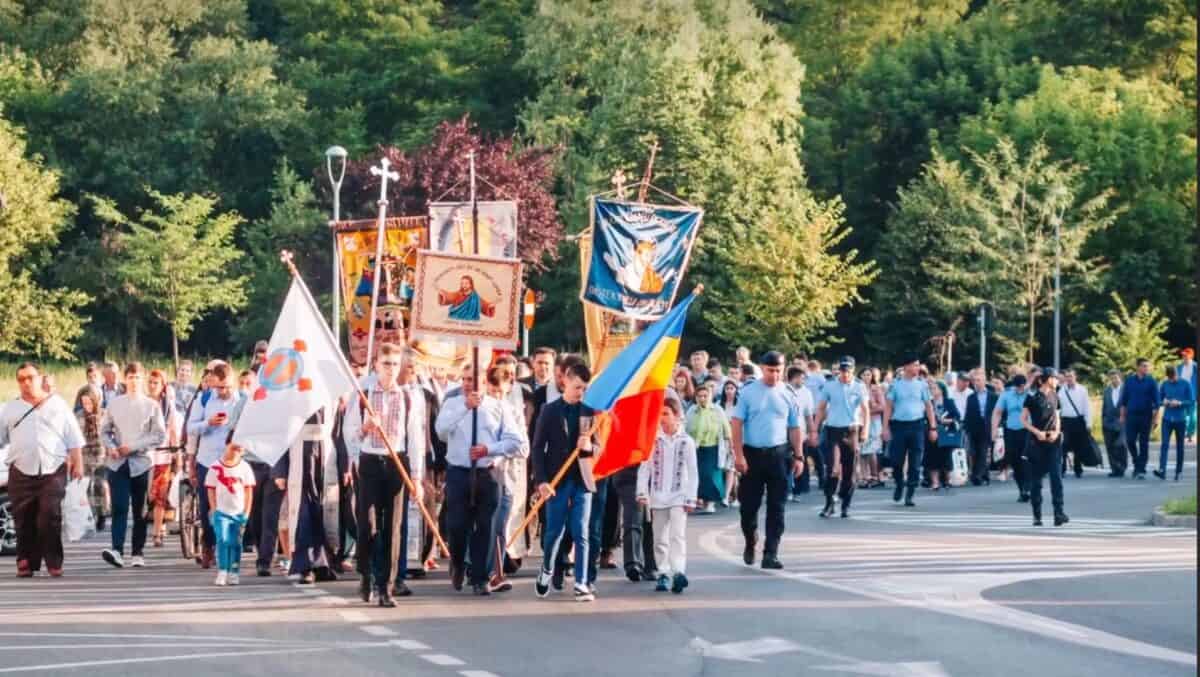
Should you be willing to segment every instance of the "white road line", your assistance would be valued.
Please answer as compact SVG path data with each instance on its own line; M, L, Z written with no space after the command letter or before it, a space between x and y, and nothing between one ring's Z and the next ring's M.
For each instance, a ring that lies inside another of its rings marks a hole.
M232 648L236 647L251 648L259 648L264 646L260 643L226 642L187 642L169 643L157 642L151 643L86 644L40 644L18 645L0 645L0 651L52 650L79 650L136 648L141 649L155 649L172 648L179 649L202 648ZM306 645L297 641L296 646Z
M280 640L222 636L207 636L163 634L94 633L21 632L0 632L0 637L40 637L73 638L126 639L164 639L187 640L204 640L255 643L266 645L288 645L294 642Z
M366 625L359 627L359 630L373 636L380 637L393 637L397 635L395 631L383 626L375 625Z
M198 653L179 655L101 660L65 663L17 666L0 668L0 673L33 672L70 669L84 667L192 660L207 658L242 657L253 656L319 652L330 651L332 648L323 647L319 648L292 648L238 652Z
M361 611L353 610L339 610L338 613L346 622L359 623L368 622L370 619L368 615Z
M491 672L480 670L463 670L458 673L464 677L499 677Z
M444 654L423 654L419 656L425 660L436 665L447 667L465 665L465 662L455 657Z
M421 642L414 640L402 640L390 640L389 644L405 650L414 651L426 651L432 648Z

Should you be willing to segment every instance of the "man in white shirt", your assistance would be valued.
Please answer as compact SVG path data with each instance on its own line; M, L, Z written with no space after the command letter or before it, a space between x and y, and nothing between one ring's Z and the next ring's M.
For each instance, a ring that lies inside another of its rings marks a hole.
M482 596L489 595L488 571L494 545L493 521L500 499L500 486L492 472L492 466L504 459L519 456L525 443L518 422L513 413L496 398L483 394L479 388L471 387L458 396L447 398L440 411L435 424L438 437L447 443L447 471L445 495L450 548L452 561L452 584L457 590L462 588L468 542L472 561L471 582L473 593ZM499 382L498 370L488 371L488 378Z
M85 442L77 421L68 404L57 396L45 394L41 389L41 373L36 365L26 362L19 366L16 373L20 397L5 405L0 412L0 448L8 447L9 478L7 486L17 539L17 577L30 579L45 561L48 573L54 578L62 575L64 553L62 543L62 507L68 472L72 479L82 479L84 467L81 450Z
M364 602L370 602L373 589L378 606L386 608L396 607L395 596L405 597L413 594L403 581L407 565L407 516L409 499L422 500L422 483L425 473L426 434L424 424L424 396L401 385L398 380L405 371L405 360L413 357L397 344L382 343L377 351L374 378L369 377L365 393L374 415L368 414L360 401L348 402L343 432L349 458L358 469L357 502L357 566L360 577L359 593ZM410 497L402 476L391 457L389 446L400 458L416 488L416 494Z
M738 370L744 366L748 366L753 373L753 378L758 379L762 378L762 371L760 367L751 360L751 356L749 348L741 346L736 349L735 354L736 363Z
M1067 461L1066 457L1068 452L1072 452L1074 473L1077 478L1083 474L1083 459L1092 455L1090 429L1091 423L1090 404L1087 389L1077 381L1076 373L1071 369L1065 369L1063 373L1063 383L1059 388L1058 395L1062 425L1064 476Z
M129 362L124 369L125 394L113 397L105 411L99 437L108 457L108 474L112 503L111 548L102 552L103 559L114 567L122 568L128 513L133 510L132 566L139 568L145 566L143 551L147 533L146 500L154 451L166 443L167 435L161 407L156 401L145 394L145 370L139 362Z
M188 436L196 440L196 451L192 467L194 486L203 488L209 467L218 462L245 404L245 399L236 390L236 375L228 364L221 362L210 367L208 378L209 392L201 395L193 402L187 425ZM210 515L211 508L206 491L199 491L199 518L202 524L204 536L204 546L200 564L204 568L211 568L215 562L215 533L211 524Z

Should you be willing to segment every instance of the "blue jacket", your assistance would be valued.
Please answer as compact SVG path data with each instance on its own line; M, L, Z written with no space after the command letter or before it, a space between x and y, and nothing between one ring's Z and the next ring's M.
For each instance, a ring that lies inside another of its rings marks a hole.
M1181 422L1186 420L1186 413L1195 403L1192 385L1186 381L1178 379L1174 382L1167 380L1162 383L1160 389L1160 400L1164 402L1169 399L1182 402L1181 406L1171 407L1163 406L1163 421Z
M1134 374L1126 378L1120 397L1120 406L1124 407L1127 414L1142 415L1149 415L1154 413L1160 405L1158 384L1153 377L1148 375L1141 379Z

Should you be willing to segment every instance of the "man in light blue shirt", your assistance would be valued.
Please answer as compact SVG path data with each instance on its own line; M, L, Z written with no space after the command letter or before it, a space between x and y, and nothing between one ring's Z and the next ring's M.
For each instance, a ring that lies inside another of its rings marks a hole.
M833 514L833 497L835 486L841 501L841 516L846 519L854 488L854 473L857 463L860 445L866 442L868 431L869 411L868 404L869 394L865 385L854 377L855 359L847 355L838 362L838 378L825 383L822 389L816 421L825 425L826 444L831 457L828 461L830 472L825 484L826 505L819 515L825 519Z
M896 482L893 500L898 502L905 491L905 505L911 507L915 505L913 498L920 476L926 435L931 442L936 442L936 419L928 384L919 375L919 360L914 356L905 360L900 377L895 380L888 392L885 400L882 438L884 442L890 442L889 450ZM904 472L904 465L907 458L908 465L906 478Z
M1003 417L1004 462L1013 469L1014 478L1019 492L1018 502L1028 502L1030 498L1026 464L1024 456L1028 433L1022 421L1022 413L1028 394L1026 389L1027 381L1025 375L1018 374L1013 379L998 400L993 413L992 427L996 431L994 437L999 436Z
M218 461L237 422L245 403L245 398L236 391L236 375L228 364L222 362L213 366L208 377L210 389L215 393L204 401L194 401L187 425L188 435L197 439L197 448L193 464L193 478L197 487L203 487L209 467ZM199 496L199 517L204 531L204 550L201 560L202 568L210 568L214 562L215 535L209 518L210 508L206 491L200 491Z
M757 515L766 492L766 529L761 566L765 569L783 569L777 556L778 546L784 530L784 511L787 494L789 473L800 470L803 460L802 441L805 425L797 401L783 381L785 358L780 352L772 351L765 354L761 361L762 377L742 387L731 421L735 468L743 475L739 487L741 524L745 540L743 558L746 564L753 564L757 537Z

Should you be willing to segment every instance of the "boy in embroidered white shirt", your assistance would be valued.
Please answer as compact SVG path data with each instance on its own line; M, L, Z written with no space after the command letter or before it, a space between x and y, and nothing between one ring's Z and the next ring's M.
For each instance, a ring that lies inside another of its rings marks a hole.
M229 443L218 461L210 466L204 482L210 503L213 507L212 520L216 538L216 549L218 572L214 583L219 586L240 584L240 561L242 553L242 531L252 507L255 476L249 464L243 460L243 449L239 444Z
M653 526L655 558L658 564L656 590L679 594L689 585L686 576L686 515L694 510L698 492L698 473L695 443L682 428L683 411L679 400L668 399L664 404L660 422L660 428L651 457L638 468L637 502L650 507Z

